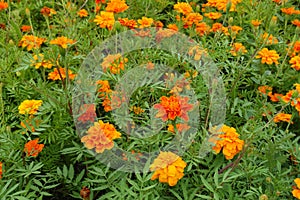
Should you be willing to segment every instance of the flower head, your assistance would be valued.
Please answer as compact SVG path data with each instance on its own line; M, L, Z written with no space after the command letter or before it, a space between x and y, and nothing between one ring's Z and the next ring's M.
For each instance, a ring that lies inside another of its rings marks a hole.
M95 105L93 104L83 104L80 108L80 113L81 113L79 117L78 116L78 121L85 123L85 122L89 121L93 122L97 116L96 117L95 109Z
M123 58L122 59L121 54L111 54L113 55L109 55L104 58L102 63L101 64L103 71L106 72L108 68L109 69L112 74L119 74L121 70L124 70L125 64L128 60L127 58Z
M205 13L204 16L209 18L210 19L214 20L218 19L223 15L221 13L217 12L208 12L210 13Z
M82 17L87 17L88 15L88 11L86 9L82 9L77 12L77 13L79 17L84 18Z
M44 147L44 144L38 144L39 139L33 139L35 140L31 140L25 144L24 152L25 152L28 157L31 156L35 157L41 152Z
M174 10L185 15L187 15L193 11L193 10L190 4L188 3L183 2L179 2L174 5Z
M21 30L23 32L31 32L29 31L33 28L31 26L27 25L22 25Z
M119 18L118 20L122 26L125 26L131 29L133 29L137 27L137 22L133 19L129 20L128 18Z
M44 57L44 55L43 54L38 54L33 56L33 60L31 60L31 66L33 66L37 69L39 69L41 67L48 68L46 69L51 69L53 65L49 60L45 60Z
M140 25L139 24L139 28L146 28L151 26L154 22L154 20L152 18L142 17L142 19L138 19L138 21L137 21Z
M300 70L300 56L295 56L291 58L289 62L291 65L291 67L298 71Z
M40 11L42 15L49 17L50 17L55 14L57 14L55 10L46 6L44 6Z
M232 46L232 50L231 48L230 52L233 56L237 56L238 54L242 54L247 53L247 51L245 47L242 43L234 43Z
M151 178L151 180L159 179L159 182L163 183L167 183L171 186L172 186L176 185L179 180L184 176L184 168L185 168L187 164L180 157L175 154L171 152L161 152L158 156L150 166L150 171L155 171Z
M292 24L298 27L300 27L300 20L296 19L292 21Z
M58 37L55 39L50 41L50 44L52 44L60 46L65 49L66 49L68 44L72 45L73 44L75 43L75 40L69 39L67 37L61 36L62 37Z
M25 100L19 105L18 110L19 108L19 113L22 114L28 114L32 115L37 113L38 109L42 104L42 100Z
M112 30L113 26L115 22L114 15L114 13L112 12L101 11L99 16L98 14L94 20L95 23L101 27L99 28L107 28L108 30Z
M19 42L19 46L22 46L22 48L27 47L27 51L31 51L29 50L40 48L40 46L47 40L43 38L39 38L35 36L31 35L24 35L20 41Z
M295 180L294 178L294 181L296 184L295 188L293 189L292 193L295 198L300 199L300 178L296 178Z
M258 27L261 23L261 21L256 19L257 20L251 20L251 24L255 27Z
M277 123L281 121L287 122L293 124L293 122L291 120L292 115L290 114L281 113L277 114L274 118L274 122Z
M0 11L2 10L6 10L4 9L8 8L8 3L6 2L0 1Z
M54 71L49 73L48 75L48 79L53 80L61 80L66 78L67 77L66 72L66 68L59 68L59 72L57 68L54 68ZM72 80L75 78L76 74L72 74L74 73L69 69L68 70L68 77L71 81Z
M123 12L129 8L130 7L126 4L125 0L109 0L111 1L107 3L107 7L104 9L108 12L112 12L117 13Z
M268 50L267 48L263 48L260 52L259 50L257 57L256 55L256 58L261 58L261 63L263 64L265 63L269 65L274 64L272 63L278 64L278 60L280 57L275 50Z

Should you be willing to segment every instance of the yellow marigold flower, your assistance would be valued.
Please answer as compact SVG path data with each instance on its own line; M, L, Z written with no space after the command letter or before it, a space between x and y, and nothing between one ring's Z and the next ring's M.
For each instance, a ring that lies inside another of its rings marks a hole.
M130 20L127 18L119 18L118 20L122 26L125 26L131 29L133 29L137 27L137 23L134 19Z
M48 69L51 69L53 65L50 61L46 60L44 60L44 55L42 54L38 54L33 56L33 60L31 60L31 66L35 66L36 69L39 69L41 66Z
M176 10L176 11L185 15L187 15L192 12L193 12L193 10L190 4L183 2L178 2L178 3L174 5L174 10Z
M21 46L23 47L21 48L27 47L27 51L31 51L29 50L40 48L40 47L46 40L47 39L37 37L32 35L24 35L21 40L20 40L18 45Z
M275 50L268 50L267 48L263 48L260 52L259 50L257 57L256 55L256 58L261 58L261 63L263 64L265 63L269 65L274 64L272 63L278 64L278 60L280 57Z
M19 105L18 110L19 108L19 113L22 114L28 114L32 115L37 113L38 109L42 104L42 100L25 100Z
M114 15L114 13L112 12L101 11L99 16L98 14L94 20L94 22L97 22L95 23L101 27L99 28L107 28L108 30L112 30L113 27L115 22Z
M2 178L3 170L3 164L4 163L0 162L0 180Z
M107 148L107 150L112 149L114 145L113 140L121 137L121 133L116 130L113 124L105 123L101 120L98 120L100 121L94 123L94 126L92 126L88 129L87 134L81 138L81 142L83 142L86 148L90 149L94 149L95 148L96 153L103 153Z
M247 53L247 51L245 47L242 43L234 43L232 46L232 50L231 48L230 52L233 56L237 56L238 54L242 54Z
M111 0L111 1L107 3L107 7L104 9L108 12L112 12L117 13L123 12L129 8L130 7L126 4L125 0Z
M40 11L42 15L49 17L50 17L55 14L57 14L55 10L46 6L45 6L40 10L42 11Z
M211 141L216 144L215 145L213 148L213 150L218 154L222 149L222 152L227 160L229 160L231 159L242 150L244 143L244 141L239 139L239 134L237 133L235 128L226 126L227 125L223 125L217 132L221 133L217 135L218 139L216 138L212 138Z
M208 17L210 19L214 20L218 19L223 15L221 13L217 12L208 12L210 13L205 13L204 16Z
M298 27L300 27L300 20L296 19L292 21L292 24Z
M88 15L88 11L86 9L82 9L77 12L77 13L79 17L84 18L82 17L87 17Z
M75 40L69 39L67 37L61 36L62 37L58 37L55 39L50 41L50 44L58 45L65 49L66 49L68 44L70 44L71 45L75 43Z
M258 27L261 23L261 21L256 19L257 20L251 20L251 24L255 27Z
M66 68L59 68L59 72L57 68L55 68L54 71L49 73L48 75L48 79L53 80L58 80L65 79L67 77L66 72ZM72 80L75 78L76 74L72 74L74 73L69 69L68 70L68 77L71 81Z
M5 9L8 8L8 3L3 1L0 1L0 11Z
M184 169L187 165L180 157L175 154L171 152L161 152L158 156L150 166L150 171L155 171L151 178L151 180L159 179L159 182L163 183L167 183L171 186L172 186L176 185L179 180L184 176Z
M268 40L266 42L267 45L277 44L278 43L278 39L271 34L265 33L262 35L262 37L264 40Z
M139 28L144 28L149 27L153 24L154 20L152 18L142 17L142 19L138 19L137 23L138 22L140 24Z
M288 122L290 122L292 125L293 123L291 120L292 115L290 114L281 113L277 114L274 118L274 122L277 123L281 121Z
M295 56L291 58L289 62L291 65L292 63L291 67L298 71L299 69L300 71L300 56Z
M35 157L41 152L44 147L44 144L38 144L39 139L33 139L35 140L31 140L25 144L24 152L25 152L27 157L31 156Z

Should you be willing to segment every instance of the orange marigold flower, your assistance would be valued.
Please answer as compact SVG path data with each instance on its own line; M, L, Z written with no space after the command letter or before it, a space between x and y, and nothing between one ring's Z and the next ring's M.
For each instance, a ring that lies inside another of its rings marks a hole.
M31 26L27 25L22 25L21 30L23 32L30 32L31 28L32 30Z
M109 55L104 58L102 63L101 64L103 71L106 72L108 68L109 70L110 68L110 72L114 74L116 74L120 73L121 70L124 70L125 64L128 60L127 58L123 58L122 59L121 54L111 54L113 55Z
M259 86L258 88L259 92L261 92L263 94L267 94L268 96L272 95L272 89L274 88L267 86Z
M188 104L189 99L188 97L172 96L168 97L164 96L160 98L161 102L159 104L155 104L153 107L159 111L155 117L160 118L164 121L167 121L168 119L173 120L177 117L179 117L186 121L190 120L189 119L187 112L193 109L193 105L192 104Z
M255 27L258 27L261 23L261 21L256 19L255 20L251 20L251 24Z
M112 12L117 13L123 12L129 8L130 7L126 4L125 0L109 0L111 1L107 3L107 7L104 9L108 12Z
M152 18L142 17L142 19L138 19L137 23L138 22L140 24L139 28L144 28L149 27L153 24L154 20Z
M88 129L87 134L81 138L81 142L83 142L86 148L91 149L95 148L96 153L103 153L107 148L107 150L112 149L114 145L113 140L121 137L121 133L116 130L113 124L105 123L101 120L97 121L99 122L94 122L94 126L92 126Z
M39 107L41 106L43 101L41 100L25 100L19 105L18 110L19 108L19 113L22 114L28 114L32 115L37 113Z
M288 103L291 99L295 91L293 90L291 90L287 92L286 95L283 96L282 99L285 103Z
M187 165L180 157L175 154L171 152L160 152L160 153L150 166L150 171L155 171L151 178L151 180L159 179L159 182L163 183L167 183L171 186L172 186L176 185L179 180L184 176L184 169Z
M298 27L300 27L300 20L296 19L292 21L292 24Z
M37 37L32 35L24 35L21 40L20 40L18 45L21 46L23 47L21 48L27 47L27 51L31 51L29 50L40 48L40 47L46 40L47 39Z
M204 16L208 17L210 19L214 20L218 19L223 15L221 13L217 12L208 12L210 13L205 13Z
M8 3L3 1L0 1L0 11L5 9L8 8Z
M98 89L99 97L101 97L105 96L105 94L111 91L110 89L110 85L108 80L99 80L95 83L100 86Z
M207 7L214 7L218 9L219 10L221 10L226 11L227 5L228 4L230 3L231 4L230 11L235 11L236 9L236 5L242 1L243 0L208 0L207 3L202 5L202 6Z
M222 134L218 134L218 139L216 138L212 138L212 142L216 144L215 145L213 148L213 150L218 154L222 149L222 152L227 160L229 160L231 159L238 153L242 150L244 143L244 141L238 138L239 136L239 134L237 133L235 128L226 126L227 125L223 125L217 132L221 133Z
M50 17L55 14L57 14L55 10L46 6L45 6L40 10L42 11L40 11L42 15L49 17Z
M269 65L274 64L272 63L278 64L278 60L280 57L275 50L268 50L267 48L263 48L260 52L259 50L257 57L256 55L256 58L261 58L261 63L263 64L265 63Z
M188 124L184 123L182 124L176 124L176 130L180 133L181 133L190 129L190 125L189 127ZM168 131L173 132L171 133L175 133L175 130L173 125L172 124L168 124Z
M245 47L242 43L234 43L232 46L232 50L231 48L230 52L233 56L237 56L238 54L242 54L247 53L247 51Z
M295 56L291 58L289 62L291 65L292 63L291 67L298 71L300 70L300 56Z
M238 26L231 26L230 25L229 30L231 34L231 36L235 38L236 36L239 32L239 31L243 30L242 27Z
M193 10L190 4L183 2L179 2L174 5L174 10L176 10L176 11L185 15L187 15L193 11Z
M212 26L211 31L213 32L222 31L222 29L223 25L220 23L214 23Z
M166 27L173 30L175 31L178 31L179 29L177 25L175 24L170 24Z
M201 21L203 20L203 16L198 13L192 13L194 12L190 13L185 17L182 18L183 22L184 22L184 26L182 27L186 28L190 27L194 24L196 25Z
M25 152L27 157L31 156L35 157L41 152L44 147L44 144L38 144L39 139L37 138L38 139L31 140L25 144L24 152Z
M4 163L0 162L0 180L2 178L3 170L3 164Z
M198 23L196 28L195 29L196 32L201 36L202 36L208 33L210 29L210 26L205 23L206 22L200 22L202 23Z
M115 23L114 14L113 12L109 12L101 11L99 16L98 14L94 20L94 22L97 22L95 23L101 27L99 28L107 28L108 30L112 30L114 23Z
M277 114L274 118L274 122L277 123L281 121L288 122L290 122L292 125L293 123L291 120L292 115L290 114L281 113Z
M59 68L59 72L57 68L55 68L54 71L49 73L48 75L48 79L53 80L58 80L65 79L67 77L66 72L66 68ZM72 74L74 73L69 69L68 70L68 77L71 81L72 80L75 78L76 74Z
M118 20L122 26L125 26L131 29L133 29L137 27L137 22L133 19L129 20L128 18L119 18Z
M268 40L266 42L267 45L277 44L278 43L278 39L271 34L265 33L262 35L262 37L264 40Z
M68 44L70 44L71 45L75 43L75 40L69 39L67 37L61 36L62 37L58 37L55 39L50 41L50 44L58 45L65 49L66 49Z
M162 28L163 28L164 24L160 21L154 21L154 26L159 29Z
M270 95L269 96L271 101L274 102L279 102L280 100L283 96L282 94L275 93Z
M31 60L31 66L35 66L36 69L39 69L41 66L48 69L51 69L53 65L50 61L46 60L44 60L44 55L42 54L38 54L33 56L33 60Z
M299 10L295 10L295 7L290 7L288 8L281 8L281 11L286 14L288 15L299 14L300 14L300 11Z
M82 9L77 12L77 13L79 17L84 18L82 17L87 17L88 15L88 11L86 9Z

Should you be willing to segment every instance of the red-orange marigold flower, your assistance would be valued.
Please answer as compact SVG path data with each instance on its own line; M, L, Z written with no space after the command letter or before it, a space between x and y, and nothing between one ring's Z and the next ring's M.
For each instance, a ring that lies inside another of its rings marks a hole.
M242 54L247 53L247 51L245 47L242 43L234 43L232 46L232 50L231 48L230 52L233 56L237 56L238 54Z
M292 21L292 24L298 27L300 27L300 20L296 19Z
M104 9L108 12L112 12L117 13L123 12L129 8L130 7L126 4L125 0L109 0L111 1L107 3L107 7Z
M0 11L5 9L8 8L8 3L6 2L0 1Z
M188 104L189 99L188 97L172 96L168 97L164 96L162 98L161 96L161 101L159 104L155 104L154 107L154 108L158 110L158 112L156 116L157 118L161 118L163 121L167 121L168 119L173 120L177 117L179 117L186 121L188 121L189 120L187 112L193 109L193 105L192 104Z
M41 152L44 147L44 144L38 144L39 139L37 138L38 139L31 140L25 144L24 152L25 152L27 157L31 156L35 157Z
M1 161L0 163L0 180L2 178L3 170L3 165Z
M160 152L160 153L150 166L150 171L155 171L151 178L151 180L159 179L159 182L163 183L167 183L171 186L172 186L176 185L179 180L184 176L184 169L187 165L182 159L182 158L171 152Z
M122 26L125 26L131 29L133 29L137 27L137 22L133 19L129 20L128 18L119 18L118 20Z
M209 32L210 28L211 27L204 22L200 22L202 23L198 23L195 29L196 32L201 36L202 36Z
M22 25L21 27L21 31L24 32L30 32L31 28L32 30L31 26L27 25Z
M256 55L256 58L261 58L261 63L263 64L265 63L269 65L274 64L272 63L278 64L278 60L280 57L275 50L268 50L267 48L263 48L260 52L259 50L257 57Z
M259 92L261 92L263 94L267 94L268 96L272 95L272 89L274 88L267 86L259 86L258 88Z
M209 30L213 32L222 31L222 29L223 25L220 23L214 23L212 26L211 30Z
M256 19L257 20L251 20L251 24L255 27L258 27L261 23L261 21Z
M281 11L286 14L288 15L299 14L300 14L300 11L299 10L295 10L295 7L290 7L288 8L281 8Z
M55 14L57 14L55 10L46 6L45 6L40 10L42 11L40 11L42 15L49 17L50 17Z
M176 124L176 130L180 133L181 133L190 129L190 126L189 125L185 123L180 123L182 124ZM169 132L175 133L175 129L173 125L172 124L168 124L168 131L171 131Z

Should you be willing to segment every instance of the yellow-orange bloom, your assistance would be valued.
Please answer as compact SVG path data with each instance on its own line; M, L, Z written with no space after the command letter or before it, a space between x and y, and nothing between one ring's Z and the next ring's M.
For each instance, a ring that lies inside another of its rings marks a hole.
M25 144L24 152L25 152L27 157L31 156L35 157L41 152L44 147L44 144L38 144L39 139L33 139L35 140L31 140Z
M299 14L300 14L300 11L299 10L295 10L295 7L290 7L288 8L281 8L281 11L286 14L288 15Z
M50 44L52 44L60 46L65 49L66 49L68 44L72 45L73 44L75 43L75 40L69 39L67 37L61 36L62 37L58 37L55 39L50 41Z
M258 88L259 92L261 92L263 94L267 94L268 96L272 95L272 87L266 86L259 86Z
M283 96L282 94L275 93L270 95L269 96L271 101L274 102L279 102L280 98L281 100Z
M107 93L111 91L110 89L110 85L108 80L99 80L95 83L98 85L99 85L98 91L99 95L99 97L104 97L106 94Z
M176 10L176 11L185 15L187 15L192 12L193 12L193 10L190 4L188 3L183 2L179 2L174 5L174 10Z
M169 29L173 29L171 30L178 31L179 30L178 26L175 24L170 24L166 27Z
M159 179L159 182L163 183L167 183L171 186L172 186L176 185L179 180L184 176L184 169L187 165L182 159L182 158L171 152L161 152L158 156L150 166L150 171L155 171L151 178L151 180Z
M235 128L226 126L227 125L223 125L219 130L215 130L221 134L218 134L217 138L213 138L209 139L216 145L213 148L213 150L218 154L222 149L222 152L227 160L229 160L231 159L242 150L244 143L244 141L238 138L239 136L239 134L237 133Z
M59 68L59 72L56 67L54 70L54 71L49 73L48 75L48 79L53 80L61 80L66 78L67 77L66 72L66 68ZM74 73L69 69L68 70L68 77L71 81L72 80L75 78L76 74L72 74Z
M182 27L186 28L190 27L194 24L196 25L201 21L203 20L203 16L198 13L191 12L193 13L189 13L186 17L182 17L183 23L184 21L184 26Z
M0 163L0 180L2 177L3 171L2 167L3 169L3 165L1 161Z
M8 3L6 2L0 1L0 11L5 9L8 8Z
M32 35L24 35L21 40L20 40L18 45L21 46L23 47L21 48L27 47L27 51L31 51L29 50L40 48L40 47L46 40L47 39L37 37Z
M289 62L291 65L291 67L298 71L300 70L300 56L295 56L291 58Z
M138 19L137 23L138 22L140 24L139 28L144 28L149 27L153 24L154 20L152 18L142 17L142 19Z
M292 21L292 24L298 27L300 27L300 20L296 19Z
M275 50L268 50L267 48L263 48L260 52L259 50L257 57L256 55L256 58L261 58L261 63L263 64L265 63L269 65L274 64L272 63L278 64L278 60L280 57Z
M258 27L261 23L261 21L256 19L257 20L251 20L251 24L255 27Z
M232 50L231 48L230 52L233 56L237 56L238 54L242 54L247 53L247 51L245 47L242 43L234 43L232 46Z
M35 66L36 69L39 69L41 66L48 69L51 69L53 65L50 61L46 60L44 60L44 55L42 54L38 54L33 56L33 60L31 60L31 66Z
M281 113L277 114L274 118L274 122L277 123L281 121L288 122L290 122L292 125L293 123L291 120L292 115L290 114Z
M28 114L32 115L37 113L39 107L41 106L43 101L41 100L25 100L19 105L18 110L19 108L19 113L22 114Z
M227 5L228 4L230 3L231 4L230 11L235 11L236 9L236 5L242 1L243 0L208 0L207 3L202 5L204 7L214 7L218 9L219 10L221 10L226 11Z
M94 126L92 126L88 129L87 134L81 138L81 142L83 142L86 148L91 149L95 148L96 153L103 153L107 148L107 150L112 149L114 145L113 140L121 137L121 133L117 131L113 125L108 123L104 123L102 120L98 120L100 121L94 123Z
M82 17L87 17L88 15L88 11L86 9L82 9L77 12L77 13L79 17L84 18Z
M222 31L222 29L223 25L220 23L214 23L212 26L211 30L209 30L213 32Z
M209 19L213 19L214 20L218 19L223 15L221 13L217 12L208 12L210 13L206 13L203 15L209 18Z
M138 115L142 113L144 113L144 109L140 108L142 107L136 106L134 106L130 109L137 115Z
M106 29L111 30L113 28L115 21L114 17L114 13L112 12L101 11L99 16L98 14L94 20L94 22L97 22L95 23L101 27L99 28L108 28Z
M296 182L296 186L293 186L294 189L293 189L292 193L295 198L300 199L300 178L295 178L297 179L294 179L295 184Z
M196 32L201 36L202 36L208 33L210 29L210 28L211 27L204 22L200 22L202 23L198 23L195 29Z
M107 3L107 7L104 9L108 12L112 12L117 13L123 12L129 8L130 7L126 4L125 0L109 0L111 1Z

